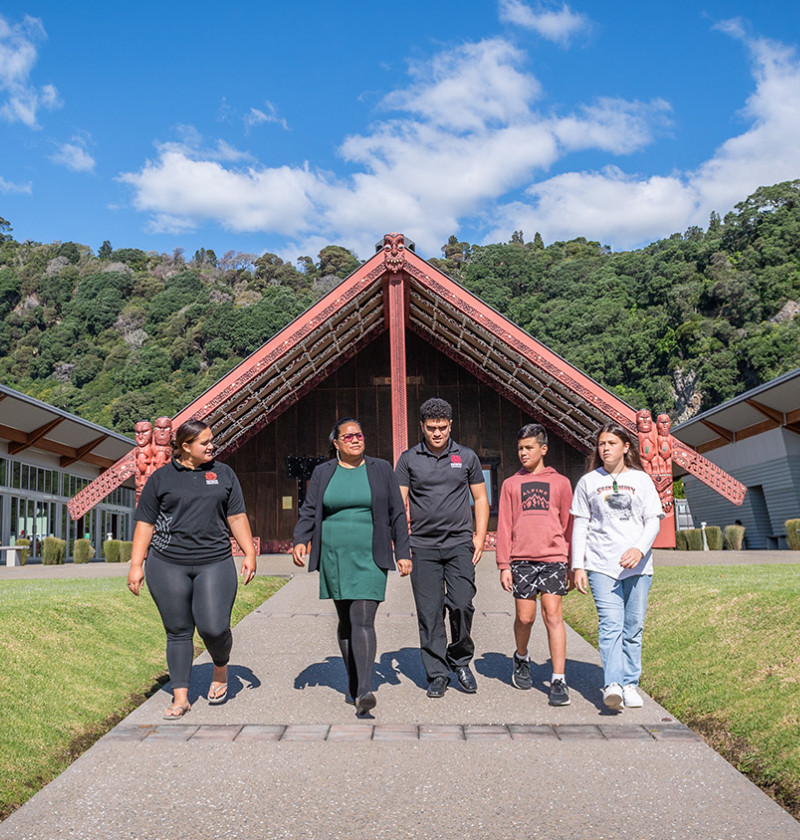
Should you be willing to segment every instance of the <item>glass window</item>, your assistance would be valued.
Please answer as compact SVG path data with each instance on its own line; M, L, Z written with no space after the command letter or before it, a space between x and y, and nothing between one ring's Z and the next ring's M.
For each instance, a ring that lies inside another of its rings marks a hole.
M5 458L0 458L0 486L6 486L6 466L7 462Z

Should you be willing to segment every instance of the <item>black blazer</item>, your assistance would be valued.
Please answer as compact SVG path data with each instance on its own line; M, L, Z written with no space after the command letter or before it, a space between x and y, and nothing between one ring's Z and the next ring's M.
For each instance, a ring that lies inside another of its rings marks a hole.
M395 569L392 547L394 541L394 553L398 559L410 559L410 549L407 518L398 483L391 465L386 460L365 456L367 474L372 500L373 535L372 544L373 559L378 567L388 570ZM293 534L293 545L304 544L311 541L311 547L308 568L310 572L318 570L321 550L320 539L323 514L323 501L324 493L337 467L337 459L332 459L316 467L311 476L305 501L299 513L299 518Z

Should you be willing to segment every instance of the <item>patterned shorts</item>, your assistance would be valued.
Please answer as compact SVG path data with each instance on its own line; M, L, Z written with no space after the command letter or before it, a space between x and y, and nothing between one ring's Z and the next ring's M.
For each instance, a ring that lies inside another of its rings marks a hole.
M539 563L522 560L511 562L510 566L512 574L512 594L515 599L535 600L539 592L563 596L567 594L567 564L559 562Z

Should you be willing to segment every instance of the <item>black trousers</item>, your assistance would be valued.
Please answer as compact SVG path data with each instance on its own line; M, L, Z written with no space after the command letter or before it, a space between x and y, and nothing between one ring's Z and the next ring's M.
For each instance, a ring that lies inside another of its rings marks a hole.
M413 564L411 581L417 612L422 660L429 681L438 676L448 676L451 670L469 664L474 654L474 645L471 634L474 611L472 601L476 592L474 567L472 561L475 547L471 543L447 549L412 549ZM450 626L450 641L448 645L446 623Z
M193 653L193 635L196 627L215 665L222 666L228 664L232 643L230 620L238 583L236 568L232 558L205 564L187 565L171 563L152 556L152 551L145 564L145 573L147 585L160 613L167 635L167 664L173 688L187 688L189 684Z

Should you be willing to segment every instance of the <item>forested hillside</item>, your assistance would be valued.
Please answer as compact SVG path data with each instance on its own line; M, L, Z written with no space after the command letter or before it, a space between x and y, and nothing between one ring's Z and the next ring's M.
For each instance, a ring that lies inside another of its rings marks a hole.
M713 213L707 231L695 227L635 251L614 253L602 244L579 239L545 245L538 233L528 243L518 231L509 243L477 246L451 238L433 263L574 364L633 404L682 420L800 364L800 184L799 180L760 189L722 219ZM70 242L47 244L15 241L11 224L0 218L0 382L128 435L135 419L174 414L356 268L360 261L342 246L327 246L316 258L299 257L296 267L269 253L260 256L230 252L221 257L202 249L188 261L180 251L167 255L103 244L95 255L89 247Z

